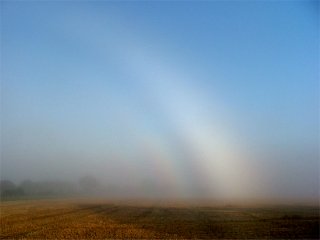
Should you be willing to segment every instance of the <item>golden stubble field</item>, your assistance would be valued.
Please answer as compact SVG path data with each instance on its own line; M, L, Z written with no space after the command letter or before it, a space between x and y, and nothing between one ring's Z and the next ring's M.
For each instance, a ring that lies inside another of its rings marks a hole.
M11 201L1 202L1 228L0 239L100 239L143 238L147 239L154 238L175 239L179 238L190 239L208 238L241 239L247 238L294 239L319 239L319 207L226 207L179 204L157 204L138 202L127 202L81 199L68 199L66 200L43 200Z

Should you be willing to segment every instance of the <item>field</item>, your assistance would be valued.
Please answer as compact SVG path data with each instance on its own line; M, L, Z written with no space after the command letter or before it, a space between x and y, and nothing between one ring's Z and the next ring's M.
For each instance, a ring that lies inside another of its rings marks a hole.
M300 239L319 239L319 209L315 207L248 207L195 205L181 204L158 204L139 202L116 202L99 200L86 200L82 199L70 200L43 200L11 201L1 202L1 228L0 239L68 239L145 238L185 238L208 238L241 239L245 238Z

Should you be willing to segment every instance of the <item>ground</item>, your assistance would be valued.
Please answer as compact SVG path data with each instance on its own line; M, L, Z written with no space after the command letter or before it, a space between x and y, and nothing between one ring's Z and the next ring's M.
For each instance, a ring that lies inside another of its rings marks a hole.
M164 238L168 239L187 238L205 238L242 239L246 238L293 239L319 239L319 208L308 206L266 206L254 207L218 206L178 204L158 204L138 202L125 202L100 200L76 199L61 200L54 199L50 200L9 201L1 202L1 213L0 217L1 223L0 239L87 239L126 238Z

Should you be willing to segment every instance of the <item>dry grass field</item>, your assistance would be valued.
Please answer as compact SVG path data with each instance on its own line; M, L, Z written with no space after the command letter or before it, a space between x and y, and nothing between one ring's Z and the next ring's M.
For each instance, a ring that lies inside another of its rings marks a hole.
M257 208L241 207L206 207L181 205L177 204L164 205L145 203L147 204L122 203L118 202L85 200L43 200L11 201L1 202L1 239L86 239L153 238L164 238L168 239L187 238L208 238L241 239L245 238L296 239L319 239L319 209L311 207L263 207Z

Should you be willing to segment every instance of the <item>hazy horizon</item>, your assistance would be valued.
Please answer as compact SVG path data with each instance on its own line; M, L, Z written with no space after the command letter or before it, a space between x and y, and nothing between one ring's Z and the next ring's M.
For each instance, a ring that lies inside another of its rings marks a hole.
M68 1L45 2L1 1L1 178L19 182L28 179L36 181L53 180L76 181L83 176L94 176L102 185L111 187L129 196L162 198L213 198L233 201L239 199L285 199L289 202L319 202L319 4L315 1L225 1L146 2L142 1L96 1L92 2Z

